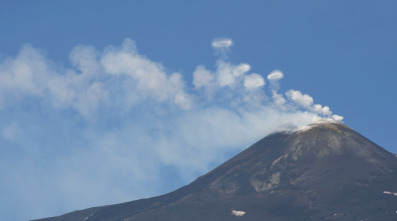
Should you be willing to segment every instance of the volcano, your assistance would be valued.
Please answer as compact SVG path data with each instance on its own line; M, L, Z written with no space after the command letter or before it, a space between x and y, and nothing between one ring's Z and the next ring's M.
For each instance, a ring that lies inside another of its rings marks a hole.
M295 220L397 220L397 156L385 150L341 123L328 121L320 121L292 132L279 132L269 135L210 172L198 178L192 183L165 195L114 205L91 208L66 214L61 216L43 219L39 221L134 221L161 220L165 221L184 220L265 220L276 221Z

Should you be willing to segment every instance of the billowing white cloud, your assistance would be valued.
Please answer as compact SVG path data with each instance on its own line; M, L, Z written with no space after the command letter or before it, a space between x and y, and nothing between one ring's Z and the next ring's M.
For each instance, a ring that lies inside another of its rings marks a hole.
M235 64L220 57L213 71L199 64L193 74L192 88L185 82L182 73L169 73L163 65L139 53L133 40L125 39L121 46L110 46L101 51L91 46L77 45L69 55L70 65L66 67L59 65L44 56L40 50L28 45L22 47L17 55L0 61L0 105L4 120L0 122L0 148L14 151L5 151L0 157L0 162L6 162L0 171L3 182L0 187L10 193L15 193L15 202L0 201L4 205L22 203L26 214L39 218L87 207L120 202L163 193L178 187L174 186L163 187L162 180L170 173L179 181L178 186L189 181L268 134L284 127L301 127L322 117L343 120L341 116L333 115L329 107L318 104L313 105L313 98L296 90L290 90L285 93L286 97L274 86L284 75L278 70L268 75L271 95L267 97L265 80L260 74L252 73L250 64ZM215 50L228 48L233 44L230 39L213 42ZM54 210L51 206L55 203L61 204L63 211ZM42 163L44 157L47 163Z
M292 101L296 104L305 109L312 112L324 117L338 121L342 121L344 117L337 115L332 115L332 112L328 106L323 106L320 104L313 104L313 99L310 95L304 94L303 95L300 91L294 90L289 90L286 92L286 96Z
M230 63L225 62L221 60L220 59L217 63L217 69L216 73L217 81L219 87L223 87L227 86L231 87L235 86L236 81L240 81L241 80L243 75L250 70L250 66L248 64L244 64L234 65Z
M302 107L306 108L310 108L312 106L313 102L313 98L310 96L306 94L302 94L300 91L294 90L290 89L292 90L289 90L285 93L288 98L295 103L301 106Z
M189 95L182 91L179 91L175 96L175 101L174 99L175 104L179 105L181 107L186 110L191 108L193 104L192 105L192 101Z
M247 75L244 78L244 87L248 90L253 90L261 87L265 85L265 82L262 76L258 74L254 73L253 74Z
M232 65L228 63L221 61L222 62L218 62L218 69L216 73L218 85L221 87L229 86L233 86L235 82L236 78L235 74L234 76L234 71L235 67Z
M344 117L339 115L334 114L333 116L332 114L332 119L338 121L342 121Z
M319 114L323 115L327 115L327 116L332 114L332 112L331 112L329 107L327 106L323 106L319 104L315 104L314 106L313 104L314 111Z
M7 92L11 92L18 96L31 95L39 95L43 93L43 83L45 83L48 72L47 65L45 59L38 50L33 49L30 45L24 45L21 49L19 55L16 57L7 59L0 64L0 72L1 76L0 87L0 92L3 96Z
M175 100L176 95L183 93L184 83L183 83L179 73L174 73L168 76L165 72L161 64L152 61L137 53L134 42L127 38L120 49L113 50L106 53L100 60L105 72L114 75L125 75L132 78L135 82L137 90L133 91L144 97L148 96L158 101ZM183 96L187 98L189 96Z
M161 64L152 61L139 54L132 40L126 39L120 48L112 46L105 49L103 53L99 53L91 46L78 46L73 49L70 55L71 64L75 68L67 69L60 67L53 68L53 64L42 55L39 50L27 45L22 48L18 56L14 59L9 59L0 64L0 75L4 80L0 82L0 103L8 99L10 95L15 98L20 98L24 96L35 96L50 102L56 107L63 108L73 108L88 118L101 105L112 105L117 100L122 109L128 109L135 103L148 98L160 102L174 101L174 104L186 109L192 105L190 98L185 92L185 86L180 73L167 74ZM124 93L116 99L114 99L120 92Z
M200 88L205 87L203 88L210 86L213 82L214 78L215 78L213 74L203 66L201 65L197 67L193 74L193 84L195 88Z
M284 104L286 103L286 99L284 98L282 94L278 94L274 89L272 92L272 96L274 104L278 107L282 109L284 109Z

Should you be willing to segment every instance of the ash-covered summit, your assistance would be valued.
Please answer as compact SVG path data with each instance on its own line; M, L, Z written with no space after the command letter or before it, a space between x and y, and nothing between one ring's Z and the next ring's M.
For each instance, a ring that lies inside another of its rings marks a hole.
M74 221L83 220L94 221L189 220L270 220L274 221L297 220L397 220L397 157L390 153L341 123L326 121L322 121L291 132L280 132L269 135L210 172L200 177L190 184L170 193L161 196L108 206L87 209L70 213L57 217L41 219L43 221Z

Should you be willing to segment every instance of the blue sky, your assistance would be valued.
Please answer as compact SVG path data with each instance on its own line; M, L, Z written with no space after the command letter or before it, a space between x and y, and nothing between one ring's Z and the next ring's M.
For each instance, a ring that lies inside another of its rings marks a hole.
M127 201L165 193L190 182L269 133L286 126L302 126L320 117L330 118L342 115L344 123L391 152L397 153L396 83L397 79L397 3L392 1L280 1L201 1L196 3L184 1L3 1L0 11L0 216L7 220L24 220L57 215L78 209Z

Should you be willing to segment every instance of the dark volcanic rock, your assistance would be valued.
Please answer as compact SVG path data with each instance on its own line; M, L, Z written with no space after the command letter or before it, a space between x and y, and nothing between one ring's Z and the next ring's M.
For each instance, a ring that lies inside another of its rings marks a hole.
M184 220L295 220L397 220L397 157L378 146L341 123L322 122L291 133L277 133L269 135L225 163L190 184L170 193L157 197L108 206L87 209L70 213L57 217L41 219L43 221L87 221Z

